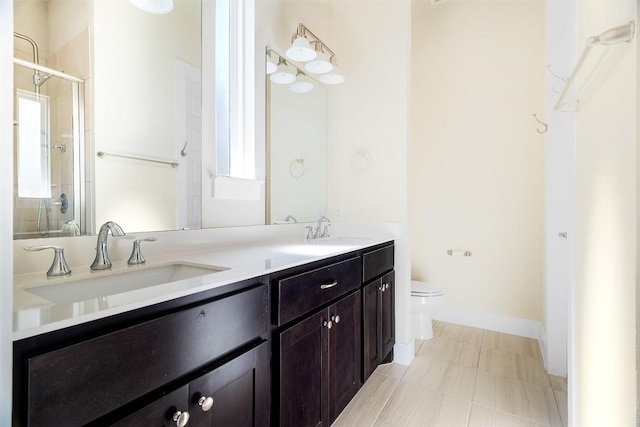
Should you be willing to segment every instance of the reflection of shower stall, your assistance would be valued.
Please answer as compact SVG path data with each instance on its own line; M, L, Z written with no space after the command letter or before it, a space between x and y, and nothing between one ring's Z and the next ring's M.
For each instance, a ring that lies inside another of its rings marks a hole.
M14 58L14 234L14 238L33 238L83 234L86 229L83 198L84 190L84 124L83 102L84 81L68 74L40 65L38 47L35 41L25 35L14 33L15 38L30 43L34 62Z

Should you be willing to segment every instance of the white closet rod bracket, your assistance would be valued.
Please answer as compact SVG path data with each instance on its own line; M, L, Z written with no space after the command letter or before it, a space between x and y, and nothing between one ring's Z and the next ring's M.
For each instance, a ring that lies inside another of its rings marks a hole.
M633 38L635 34L635 21L632 20L627 24L612 28L596 36L593 36L586 40L586 45L575 67L554 107L555 111L578 111L579 103L577 99L574 103L564 103L564 100L578 73L588 55L594 46L603 45L610 45L622 42L630 42Z

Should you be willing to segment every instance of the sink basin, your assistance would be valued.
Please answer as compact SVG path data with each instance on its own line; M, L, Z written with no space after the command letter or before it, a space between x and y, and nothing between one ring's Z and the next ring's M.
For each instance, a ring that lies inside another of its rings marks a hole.
M97 276L74 280L66 280L59 283L36 286L25 290L55 303L70 303L83 301L150 287L181 280L196 278L206 275L226 270L228 268L214 266L195 265L180 263L147 268L136 268L129 271L119 273L102 275L102 273L93 273Z

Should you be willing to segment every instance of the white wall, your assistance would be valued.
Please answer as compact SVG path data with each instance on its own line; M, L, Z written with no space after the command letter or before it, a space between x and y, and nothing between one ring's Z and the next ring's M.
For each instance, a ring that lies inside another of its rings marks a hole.
M545 8L543 2L483 1L449 1L433 7L427 2L414 2L412 18L413 47L412 52L412 132L409 162L410 172L410 203L412 274L415 279L429 281L441 287L446 295L446 307L437 315L444 319L536 337L543 317L543 208L544 136L537 133L533 113L544 120L544 52ZM447 249L470 250L473 256L447 255Z
M545 70L546 88L546 111L544 117L548 122L548 131L545 140L545 236L544 324L545 333L541 338L541 345L548 373L567 378L568 296L571 280L571 248L574 237L572 219L575 136L575 114L571 112L561 112L553 110L559 96L566 84L552 73L565 79L570 75L576 62L575 49L575 1L552 1L547 3L546 60L550 70ZM575 100L573 86L567 96L569 101ZM558 233L567 233L567 238L560 237Z
M576 212L574 316L573 357L574 369L571 373L574 411L573 424L581 426L635 426L636 383L635 367L636 235L636 194L637 94L636 35L632 43L595 48L577 79L577 95L580 100L580 110L576 115ZM637 18L637 2L628 1L578 1L577 6L577 48L580 53L587 38Z
M11 425L12 368L12 341L11 337L12 327L13 300L12 283L12 261L13 257L12 248L12 203L13 155L0 156L0 425L5 426ZM13 2L3 0L0 4L0 139L5 147L13 139L12 112L13 88L13 63L12 59L13 47Z

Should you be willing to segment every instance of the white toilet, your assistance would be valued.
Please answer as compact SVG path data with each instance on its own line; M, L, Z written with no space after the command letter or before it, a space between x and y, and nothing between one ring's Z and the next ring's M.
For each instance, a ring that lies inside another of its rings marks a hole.
M432 317L432 312L444 304L444 292L436 286L432 284L424 282L411 280L411 296L412 326L415 339L427 340L433 338Z

